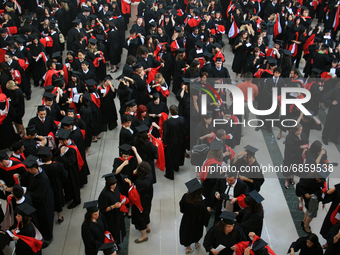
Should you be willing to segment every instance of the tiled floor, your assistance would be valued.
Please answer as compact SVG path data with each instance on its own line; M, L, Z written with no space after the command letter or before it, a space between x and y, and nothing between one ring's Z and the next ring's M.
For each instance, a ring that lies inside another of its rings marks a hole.
M140 236L139 232L135 230L133 225L130 226L129 247L129 254L135 255L158 254L163 255L184 254L185 248L179 244L179 228L182 215L179 210L179 202L186 189L184 183L191 178L193 170L189 165L189 160L186 160L185 164L175 176L175 180L171 181L163 177L164 173L157 169L157 182L154 186L154 195L152 208L149 241L141 244L135 244L134 240ZM277 254L286 254L291 242L298 238L298 233L296 228L287 203L296 203L296 197L293 193L286 202L279 180L276 175L265 173L266 180L261 189L261 194L266 198L263 203L265 214L264 228L262 234L262 238L267 241ZM92 153L87 159L91 173L89 177L89 182L81 191L82 202L97 199L104 185L104 180L100 177L104 174L111 172L113 159L118 156L118 147L119 127L114 130L102 134L102 139L92 145L91 149ZM43 254L56 255L84 254L84 247L80 233L80 227L82 223L85 211L79 206L72 210L64 209L63 214L65 220L62 225L54 225L54 240L48 248L43 250ZM285 136L277 142L278 149L266 144L264 136L268 139L268 135L260 132L255 132L254 128L246 128L240 145L235 148L237 154L245 145L250 144L256 146L260 151L255 155L259 163L266 164L277 164L281 162L272 162L272 158L276 161L282 158L284 147L283 143ZM27 124L29 119L35 115L36 107L41 101L42 89L33 88L32 99L26 103L26 113L23 124ZM317 233L320 228L328 207L323 210L320 205L318 216L311 224L312 229ZM339 152L331 142L326 148L331 162L337 161L339 157ZM231 69L233 56L228 47L223 50L226 57L226 66L234 79ZM317 131L311 131L310 142L321 138L321 133ZM172 93L167 104L178 104ZM202 246L192 254L207 254ZM13 244L4 251L6 255L12 254ZM331 186L339 182L339 179L333 179L329 182ZM136 5L132 6L132 17L135 17ZM278 133L278 129L274 127L273 132L276 137ZM122 59L126 58L126 51L124 50ZM113 75L114 79L121 72L117 72ZM325 240L319 235L322 245ZM115 105L119 106L118 98ZM114 82L116 88L118 84ZM336 171L340 171L337 166Z

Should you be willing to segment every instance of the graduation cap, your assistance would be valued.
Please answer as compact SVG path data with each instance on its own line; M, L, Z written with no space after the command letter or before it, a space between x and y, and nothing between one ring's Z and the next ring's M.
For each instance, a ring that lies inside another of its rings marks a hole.
M92 201L84 203L83 209L84 208L86 208L87 212L91 213L98 212L99 210L97 206L98 204L98 200L94 200L96 201Z
M70 112L75 113L75 110L73 108L69 108L65 111L68 113Z
M179 33L180 32L182 32L182 27L180 26L176 26L174 29L175 31Z
M152 27L156 27L157 25L158 24L154 21L153 21L148 24Z
M106 12L106 15L104 16L109 17L113 16L114 13L111 11Z
M9 159L8 155L5 153L1 153L0 156L0 161Z
M51 93L55 88L55 86L51 85L46 86L44 88L45 92L50 92Z
M192 193L202 188L202 184L200 182L197 178L195 178L185 183L186 186L190 194L191 193Z
M74 119L70 117L66 116L61 120L61 124L64 124L68 126L70 125L74 125L73 124Z
M115 182L116 181L115 174L113 173L109 173L111 174L106 174L101 177L106 179L104 180L107 182Z
M267 62L271 65L277 65L277 60L272 57L268 56L270 57L267 57Z
M83 98L84 98L89 101L91 102L92 101L91 94L89 92L85 91L84 95L83 93Z
M84 60L81 64L89 65L90 63L89 62L85 60L85 62Z
M46 101L53 101L56 97L56 95L49 92L45 92L43 95L43 97L44 97Z
M321 70L317 68L312 68L312 70L311 71L316 74L319 75L322 73L322 70Z
M92 79L88 79L90 80L85 80L86 85L90 87L93 86L97 85L97 82L94 80Z
M116 80L123 79L124 79L124 75L123 74L119 75L116 79Z
M51 153L51 148L49 147L47 147L43 146L45 147L40 147L37 153L38 157L39 156L49 157Z
M7 7L14 8L14 3L10 1L7 1L6 4Z
M255 253L256 255L256 251L259 251L261 249L266 248L264 247L268 244L262 239L259 239L255 241L252 246L252 249Z
M146 132L150 129L145 125L141 125L136 127L137 132L142 133L142 132Z
M177 16L177 10L176 9L172 9L171 12L171 13L173 16Z
M183 82L183 84L188 85L190 84L191 80L188 78L182 78Z
M104 35L98 34L96 36L97 40L102 41L106 40L105 39Z
M203 54L203 56L209 59L212 57L212 54L207 51L204 51Z
M318 43L322 42L322 39L318 37L316 37L313 39L315 40L313 41Z
M46 109L45 105L41 105L37 107L37 111L39 112L42 111L46 111Z
M130 150L131 150L132 146L128 144L124 144L122 145L121 145L117 148L121 149L122 152L126 152L122 154L129 154Z
M112 80L112 76L109 74L107 74L104 78L104 80Z
M25 43L26 41L26 40L19 36L20 37L16 37L15 40L16 41L19 43Z
M35 165L37 165L37 161L39 158L35 156L31 155L29 155L22 163L28 168L30 168L34 166Z
M36 209L27 203L23 203L19 205L18 204L17 209L19 214L21 215L23 214L28 216L35 212L36 210Z
M216 58L216 62L222 62L222 58L221 57L217 57L219 58Z
M135 63L137 64L133 65L133 69L135 70L142 67L143 66L139 63Z
M165 9L161 9L159 10L160 14L164 14L163 15L167 12L166 11Z
M184 48L180 48L176 50L178 53L185 53L185 49Z
M241 21L242 26L243 25L246 25L250 23L250 20L248 18L247 20Z
M264 201L264 198L255 190L254 190L250 192L249 195L249 196L253 198L257 204L262 203L260 202Z
M283 53L284 55L291 56L292 54L292 52L286 49L283 49Z
M216 139L214 140L210 143L210 150L213 151L221 150L223 146L222 142L218 141Z
M1 28L0 31L0 33L7 33L7 29L3 28Z
M33 33L28 36L33 40L36 39L38 39L38 34L37 33Z
M283 41L281 40L276 39L275 42L275 43L280 45L281 47L283 45Z
M339 59L334 58L333 60L332 58L332 62L335 63L339 63Z
M213 46L211 47L216 48L220 48L223 46L219 43L215 43L211 45Z
M58 136L56 137L60 139L58 140L66 140L68 139L70 134L71 134L71 131L61 128L58 132L56 136Z
M301 10L307 10L308 8L304 6L301 6Z
M153 93L152 97L153 95L153 100L155 100L159 98L160 98L160 94L157 92Z
M56 87L62 87L64 85L65 81L64 82L64 77L60 77L52 80L52 84Z
M102 251L111 249L110 252L110 254L114 253L116 250L114 246L114 243L116 242L107 242L109 243L105 243L100 246L99 249L100 250Z
M224 212L221 213L220 217L226 224L230 225L234 225L235 223L235 219L237 215L236 213L224 211Z
M245 146L244 148L246 151L251 153L254 154L258 151L258 149L250 145Z
M56 59L60 57L61 57L61 53L58 51L56 52L54 52L51 57L52 59Z
M320 166L320 168L319 166L316 172L317 174L317 178L324 179L325 179L329 176L331 172L330 173L329 169L325 168L324 166Z
M197 46L200 48L203 48L204 44L201 40L197 40L195 44Z
M229 195L224 193L221 193L220 196L220 198L227 201L228 199L229 201Z
M98 40L96 39L91 38L87 41L91 44L94 45L96 45Z
M129 107L133 107L133 106L137 105L135 101L135 99L134 99L127 101L125 104L125 106Z
M26 127L26 134L29 135L33 135L37 133L35 126L36 125L33 125Z
M82 12L91 12L91 9L89 7L85 6L82 7Z
M92 15L89 15L90 19L95 20L97 17L98 16L94 14L90 14Z
M71 71L71 76L76 77L78 77L82 74L80 72L76 71Z

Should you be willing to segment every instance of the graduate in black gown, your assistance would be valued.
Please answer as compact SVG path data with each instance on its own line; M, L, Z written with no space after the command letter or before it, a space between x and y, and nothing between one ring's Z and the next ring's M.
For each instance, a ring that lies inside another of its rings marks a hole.
M235 225L235 220L236 214L231 212L224 212L219 216L222 220L218 222L218 224L210 228L207 233L204 239L203 245L206 251L210 254L214 254L213 252L220 244L225 246L226 248L221 251L217 254L222 255L232 255L234 251L230 248L234 245L242 241L246 241L246 237L243 232L241 228Z
M38 168L37 157L30 155L23 161L30 175L27 179L21 182L23 186L27 187L27 197L28 195L32 198L33 206L37 209L36 213L39 224L39 229L44 239L43 247L47 247L51 243L53 239L54 211L54 197L50 182L48 177L45 171L39 166Z
M37 107L37 116L30 119L28 126L33 126L34 124L38 135L47 136L51 132L55 132L57 128L55 124L53 119L49 116L47 116L47 111L45 106L43 105Z
M97 206L97 201L93 201L85 203L83 207L87 209L81 228L81 235L84 243L85 249L85 255L97 255L99 249L103 250L105 255L116 255L116 250L113 245L113 242L107 249L103 249L103 245L106 237L105 236L106 231L108 231L108 227L104 217L100 212Z
M180 226L180 243L186 247L186 253L193 251L193 249L189 246L193 243L195 243L195 248L199 248L199 241L203 235L203 226L207 227L210 217L204 198L202 194L202 187L201 182L195 178L185 183L185 184L189 191L183 195L181 201L179 202L180 210L183 214Z
M103 126L101 110L101 105L100 96L97 89L96 89L95 85L99 84L98 83L91 79L92 80L86 80L85 82L87 85L88 91L91 95L91 107L93 126L93 131L92 136L93 134L92 142L97 142L97 140L101 138L100 133L102 132Z
M66 182L68 177L68 173L61 162L52 162L53 157L51 153L51 147L43 147L39 149L37 155L41 158L43 163L44 163L41 167L46 173L48 177L51 184L51 187L53 191L54 199L54 209L58 214L58 223L61 224L64 220L61 214L63 206L65 205L65 200L63 191L63 187Z
M108 230L112 235L115 241L118 245L123 241L126 234L124 219L124 213L120 209L123 204L119 190L117 186L117 180L115 177L114 173L104 175L106 183L104 188L101 192L98 199L98 207L105 218L108 225Z
M287 253L294 253L300 251L300 253L298 254L305 255L323 255L323 251L321 246L318 240L318 238L316 234L311 233L307 236L298 238L296 241L291 244L289 249Z
M132 117L130 115L124 114L122 117L122 127L120 131L119 140L119 145L127 144L132 145L133 145L133 141L134 139L133 135L134 131L131 128Z
M328 245L326 250L325 255L337 255L340 249L340 221L338 221L338 223L332 227L331 228L328 233L327 236L327 241Z
M99 91L98 92L100 96L101 102L101 108L100 108L102 116L103 127L103 131L106 131L107 129L112 130L117 127L117 112L115 104L114 99L116 96L116 90L113 86L111 82L112 77L110 75L106 75L104 80L104 84L103 85L99 87Z
M146 162L141 162L138 166L136 170L137 179L135 180L134 185L139 194L140 198L141 206L142 204L143 211L139 210L136 205L132 205L132 222L137 230L141 231L142 235L141 237L135 240L135 243L139 243L147 241L148 239L147 233L151 231L149 226L150 222L150 218L151 208L153 196L153 178L150 165ZM125 181L129 184L129 187L132 187L132 182L128 179L126 177Z
M160 96L158 92L157 92L152 95L153 99L153 101L148 103L147 105L146 105L149 118L151 123L154 122L158 125L159 124L159 120L162 116L161 113L164 113L169 114L169 111L167 106L164 102L160 101ZM160 135L158 131L158 129L154 129L152 133L155 137L160 137Z
M93 124L91 108L91 100L92 102L91 95L87 92L85 92L80 98L81 102L81 106L79 110L79 113L86 126L86 130L84 143L86 150L86 155L88 155L91 153L90 148L92 140L93 129Z

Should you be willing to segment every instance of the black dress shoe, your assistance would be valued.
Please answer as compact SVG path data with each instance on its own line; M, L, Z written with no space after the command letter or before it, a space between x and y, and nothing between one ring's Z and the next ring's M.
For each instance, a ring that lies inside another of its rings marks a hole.
M63 215L60 220L59 218L58 221L59 226L64 220Z
M326 145L328 145L328 143L327 139L322 139L322 142Z
M165 175L163 176L166 178L172 180L174 180L174 178L171 178Z
M72 209L79 205L81 203L77 203L73 202L71 204L67 206L68 209Z
M257 127L256 126L255 131L259 131L261 128L262 127Z
M31 95L27 95L26 98L28 102L31 98Z

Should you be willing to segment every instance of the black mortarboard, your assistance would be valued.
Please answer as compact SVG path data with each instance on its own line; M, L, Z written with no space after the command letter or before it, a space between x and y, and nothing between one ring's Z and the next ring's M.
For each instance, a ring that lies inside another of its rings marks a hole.
M224 212L221 213L220 217L226 224L231 225L235 224L235 219L237 215L236 213L224 211Z
M173 16L177 16L178 12L177 14L177 10L173 9L172 8L171 13Z
M283 41L281 40L275 39L275 43L280 45L281 47L283 45Z
M185 51L185 49L184 48L180 48L175 51L179 53L184 53Z
M0 31L0 33L7 33L7 29L3 28L1 28Z
M277 60L272 57L267 57L267 62L271 65L277 65Z
M21 37L16 37L15 40L16 41L19 43L24 43L27 41Z
M252 250L255 252L265 247L267 244L263 239L259 239L255 241L252 246Z
M128 107L132 107L136 105L137 105L135 101L135 99L133 99L128 101L124 104Z
M339 59L334 58L333 60L332 58L332 62L335 63L339 63Z
M71 131L61 128L58 132L56 136L58 136L56 137L60 139L58 140L66 140L68 139L70 134L71 134Z
M317 174L317 178L324 179L325 179L329 176L331 172L328 170L330 169L328 169L323 166L322 166L318 168L316 172Z
M337 184L334 186L336 189L338 197L340 197L340 183L338 184Z
M127 152L128 155L130 151L132 146L128 144L124 144L118 147L118 148L125 152Z
M98 34L96 36L97 40L104 41L105 39L104 35Z
M316 74L319 75L322 73L322 70L321 70L317 68L312 68L312 70L311 71Z
M84 6L81 8L82 12L91 12L91 9L89 7L85 6Z
M66 111L67 113L70 112L75 113L75 110L72 108L68 108Z
M220 48L223 46L219 43L215 43L211 45L215 48Z
M176 26L174 30L179 33L180 32L182 31L182 27L180 26Z
M49 147L43 146L45 147L40 147L37 153L38 156L42 156L49 157L51 153L51 148Z
M106 11L106 16L109 17L113 16L114 13L112 11L108 11L107 13Z
M33 125L26 127L26 134L29 135L33 135L37 133L35 126L36 125Z
M107 74L104 78L104 80L112 80L112 76L109 74Z
M73 125L73 123L74 119L70 117L66 116L61 120L61 124L65 124L69 126L69 125Z
M240 22L242 23L240 24L245 25L250 23L250 20L248 19Z
M10 1L6 1L6 6L12 8L14 7L14 3Z
M90 19L91 19L95 20L97 17L98 16L94 14L90 14L92 15L89 15Z
M80 72L76 71L71 71L71 76L76 77L78 77L82 74Z
M85 80L85 84L90 87L93 86L97 85L97 82L94 80L92 79L88 79L90 80Z
M49 92L45 92L43 95L43 96L45 99L45 100L49 101L53 101L56 97L56 95Z
M38 34L37 33L33 33L28 36L33 40L36 39L38 39Z
M197 46L200 48L203 48L204 44L201 40L197 40L195 44Z
M26 202L27 203L23 203L17 206L17 210L19 211L19 214L22 213L25 215L29 216L30 215L36 211L36 209L30 205Z
M254 190L250 192L249 195L250 196L255 200L255 202L259 204L260 203L265 199L255 190Z
M216 62L222 62L222 58L221 57L217 57L219 58L216 58Z
M210 143L210 150L212 151L221 150L223 146L222 143L223 142L217 141L216 139L214 140Z
M109 173L111 174L106 174L101 177L106 179L104 180L107 182L112 182L116 181L115 174L113 173Z
M153 93L152 97L153 95L153 100L155 100L159 98L160 98L160 94L157 92Z
M258 151L258 149L250 145L248 145L243 148L248 152L250 152L254 154Z
M96 39L91 38L87 41L93 45L95 45L96 44L98 40Z
M90 93L86 91L83 95L83 97L87 100L91 102L92 101L91 94Z
M195 178L185 183L186 186L190 194L191 193L192 193L201 188L202 188L202 184L200 182L197 178Z
M1 153L0 156L0 161L9 159L8 155L5 153Z
M309 114L307 115L303 115L306 117L310 119L312 119L314 115L314 112L310 110L308 110Z
M136 127L137 132L142 133L142 132L146 132L150 129L145 125L141 125Z
M152 22L151 22L148 24L152 27L156 27L157 25L158 24L154 21Z
M41 105L37 107L37 111L39 112L42 111L46 111L46 107L43 105Z
M98 202L98 200L94 200L96 201L92 201L84 203L83 209L84 208L88 209L87 210L87 212L92 213L99 211L98 206L97 208Z
M58 51L56 52L54 52L51 57L52 59L56 59L60 57L61 57L61 53Z
M134 70L142 67L143 66L139 63L135 63L137 64L133 65L133 68Z
M330 29L326 29L325 28L324 33L331 33L333 31Z
M292 55L291 51L284 49L283 48L283 53L284 55L291 56Z
M105 250L112 249L114 249L110 251L110 255L113 251L114 253L116 250L114 246L114 242L110 242L102 244L99 248L99 250L103 251Z
M57 78L52 80L52 82L53 86L57 87L61 87L63 86L65 82L64 77L59 77Z
M55 88L55 86L51 85L46 86L44 88L45 92L50 92L51 93Z
M31 155L30 155L22 162L26 167L30 168L34 165L37 164L37 161L39 158L35 156Z
M89 62L85 60L86 61L84 61L80 64L90 65L90 63Z
M212 54L207 51L205 51L204 53L203 51L203 56L207 58L208 59L210 59L212 56Z
M190 80L189 78L182 78L183 82L183 84L188 85L189 85L191 81Z
M116 80L123 79L124 79L124 75L123 74L119 75L116 79Z
M304 6L301 6L301 10L307 10L308 8Z

